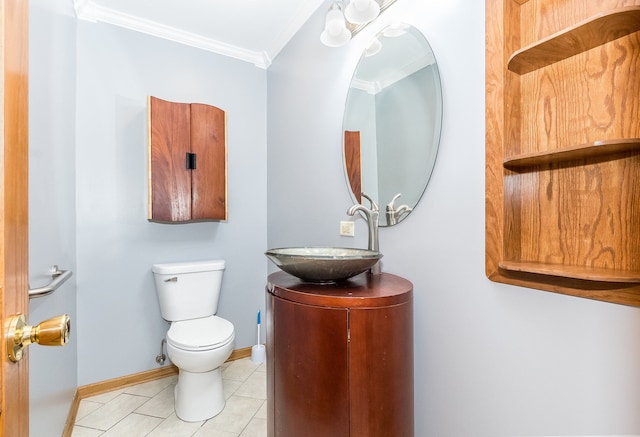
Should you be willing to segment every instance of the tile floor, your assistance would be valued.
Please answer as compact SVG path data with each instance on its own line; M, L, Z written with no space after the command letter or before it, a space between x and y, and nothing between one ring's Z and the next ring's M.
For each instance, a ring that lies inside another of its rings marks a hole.
M180 421L175 415L173 392L177 379L177 375L86 398L81 401L78 411L72 437L139 437L143 436L156 437L266 437L266 365L254 363L248 358L223 364L222 376L226 401L225 409L217 416L206 421L190 423Z

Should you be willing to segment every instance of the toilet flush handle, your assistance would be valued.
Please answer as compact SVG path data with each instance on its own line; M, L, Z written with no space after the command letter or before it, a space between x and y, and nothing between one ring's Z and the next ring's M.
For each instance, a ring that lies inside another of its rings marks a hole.
M175 276L164 280L164 282L177 282L178 280L179 279Z

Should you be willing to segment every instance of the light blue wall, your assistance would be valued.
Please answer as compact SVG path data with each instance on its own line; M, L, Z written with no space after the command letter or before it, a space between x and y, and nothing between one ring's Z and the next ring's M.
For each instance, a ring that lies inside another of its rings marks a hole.
M77 49L77 117L76 162L77 186L78 379L80 385L156 368L155 358L169 325L161 318L150 266L157 263L208 259L226 259L226 265L218 314L232 322L236 330L236 349L255 344L255 318L264 301L266 230L266 72L248 63L101 23L78 22ZM147 221L147 95L172 101L205 103L224 109L227 115L228 160L228 221L185 224L158 224Z
M351 203L342 169L341 130L344 105L351 74L368 39L385 25L397 20L415 25L426 35L436 55L442 80L444 105L442 141L435 169L424 197L411 215L398 226L379 230L384 270L407 277L415 285L415 378L416 428L418 436L474 436L640 434L640 309L488 282L484 272L484 2L404 0L399 1L344 48L326 48L318 41L325 13L321 8L274 62L268 73L268 246L341 244L366 248L366 229L362 219L356 222L356 238L338 237L339 221L349 219L345 212Z
M52 265L58 264L60 268L76 271L75 203L75 33L76 19L71 2L44 0L30 0L30 4L29 103L29 173L29 258L30 284L32 288L43 286L52 280L48 272ZM30 389L30 436L35 437L49 437L61 433L52 433L52 429L62 431L77 386L78 336L75 284L75 274L52 295L32 300L29 305L29 322L35 324L54 316L67 313L72 319L72 336L65 347L45 347L34 345L29 347Z

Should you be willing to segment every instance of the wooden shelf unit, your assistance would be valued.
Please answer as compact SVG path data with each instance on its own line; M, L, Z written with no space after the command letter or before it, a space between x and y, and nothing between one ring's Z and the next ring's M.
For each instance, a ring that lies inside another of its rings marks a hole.
M526 2L511 0L486 0L486 106L486 274L494 281L640 307L640 0L622 2L611 0L530 0Z

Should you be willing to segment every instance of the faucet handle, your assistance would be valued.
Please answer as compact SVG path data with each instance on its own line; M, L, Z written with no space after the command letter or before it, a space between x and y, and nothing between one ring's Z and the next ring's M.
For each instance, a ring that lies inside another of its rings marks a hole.
M365 193L363 192L360 194L369 201L371 205L371 210L374 211L379 211L379 207L377 203L370 197Z
M386 205L386 211L394 211L394 206L395 200L401 197L401 193L398 193L398 194L394 196L390 202Z
M407 214L412 211L412 208L407 205L400 205L397 209L394 204L395 200L401 196L399 192L391 201L391 202L386 205L386 212L387 222L389 225L393 225L397 224L399 220L402 215Z

